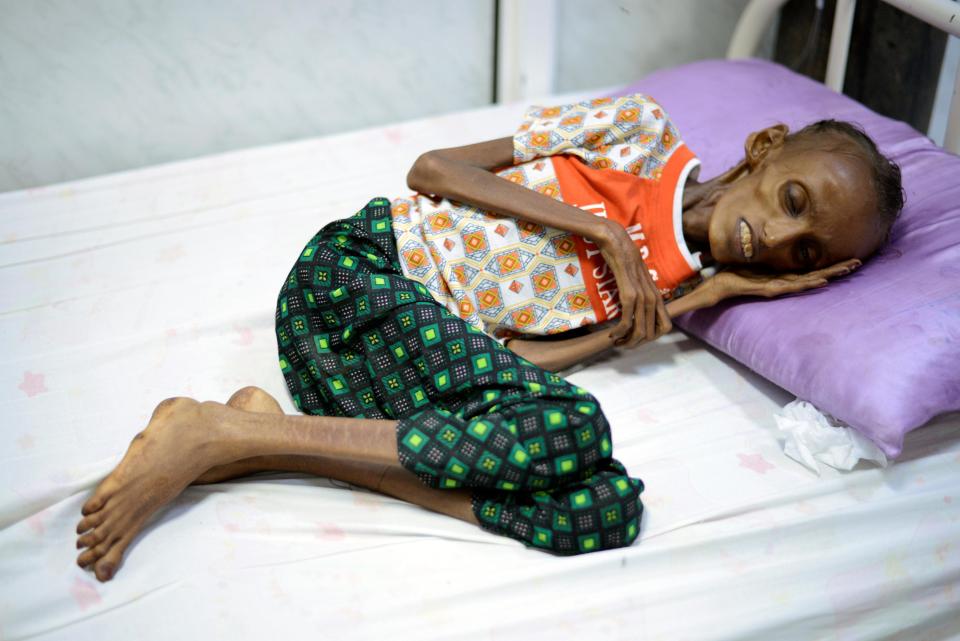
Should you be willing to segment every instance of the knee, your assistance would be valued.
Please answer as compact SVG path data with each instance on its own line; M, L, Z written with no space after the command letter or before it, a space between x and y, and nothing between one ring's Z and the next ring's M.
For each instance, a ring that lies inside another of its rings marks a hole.
M535 434L532 430L523 430L519 439L524 451L532 459L532 472L547 479L547 483L541 489L557 487L567 484L573 479L583 478L590 475L598 463L613 456L612 442L609 424L599 405L592 397L555 403L538 411L542 426ZM530 420L520 416L519 420L522 424Z
M563 409L565 413L570 432L576 443L579 450L588 449L595 449L599 456L597 460L604 458L609 458L612 454L612 448L609 423L598 402L594 397L588 396L568 402ZM588 465L596 461L587 461Z

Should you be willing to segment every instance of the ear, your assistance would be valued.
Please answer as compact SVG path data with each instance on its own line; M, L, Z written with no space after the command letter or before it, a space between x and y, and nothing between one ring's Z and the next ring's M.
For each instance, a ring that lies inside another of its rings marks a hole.
M750 171L754 171L766 161L772 152L777 151L782 148L789 130L785 124L778 124L752 133L747 138L745 144L745 156L744 160L749 167Z

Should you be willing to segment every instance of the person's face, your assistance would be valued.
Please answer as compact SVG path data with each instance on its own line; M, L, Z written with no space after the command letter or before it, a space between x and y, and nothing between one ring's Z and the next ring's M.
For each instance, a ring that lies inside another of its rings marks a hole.
M779 272L806 272L852 258L866 259L883 239L876 221L876 198L867 162L849 145L837 140L817 141L810 139L785 143L786 127L780 125L750 134L745 147L745 175L731 183L717 200L708 228L710 251L717 263L765 265ZM844 154L828 149L844 149Z

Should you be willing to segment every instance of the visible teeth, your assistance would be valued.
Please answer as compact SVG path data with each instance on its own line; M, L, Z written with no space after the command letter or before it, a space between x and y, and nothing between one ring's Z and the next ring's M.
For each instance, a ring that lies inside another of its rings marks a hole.
M752 258L753 254L752 237L749 226L744 221L740 221L740 238L744 254L747 259Z

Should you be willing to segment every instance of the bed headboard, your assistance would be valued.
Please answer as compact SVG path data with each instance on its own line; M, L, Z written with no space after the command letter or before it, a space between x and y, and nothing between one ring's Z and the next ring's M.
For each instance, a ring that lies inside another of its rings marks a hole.
M753 56L770 22L787 0L751 0L745 8L737 25L727 53L727 58L741 58ZM857 0L837 0L826 72L825 84L838 92L842 91L855 9ZM954 36L960 37L960 4L951 0L882 0L889 4ZM953 153L960 154L960 66L954 76L944 147Z

